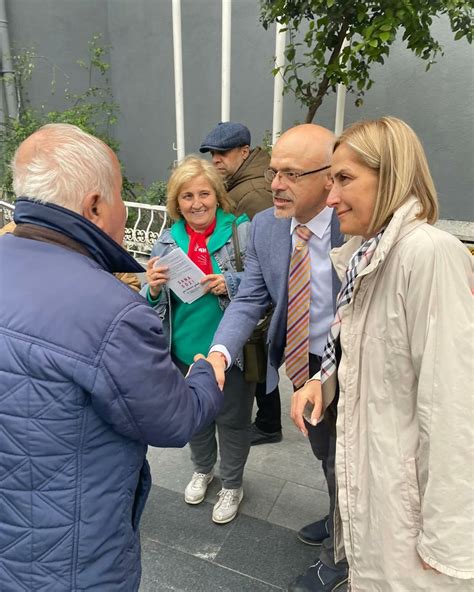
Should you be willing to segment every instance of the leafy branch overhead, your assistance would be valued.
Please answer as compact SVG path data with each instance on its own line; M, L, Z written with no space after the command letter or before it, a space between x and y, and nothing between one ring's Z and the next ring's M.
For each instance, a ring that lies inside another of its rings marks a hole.
M275 76L280 71L285 81L285 92L292 91L300 103L308 109L306 122L312 121L326 94L336 89L337 84L341 83L356 94L356 105L362 105L362 96L374 84L369 70L374 63L384 64L389 55L391 46L400 32L408 50L427 62L427 70L434 64L438 55L443 55L443 48L432 34L431 27L436 20L443 16L448 18L456 41L464 37L472 44L472 22L474 1L470 0L350 0L261 0L261 22L266 29L274 22L282 23L290 36L285 50L286 64L272 71Z

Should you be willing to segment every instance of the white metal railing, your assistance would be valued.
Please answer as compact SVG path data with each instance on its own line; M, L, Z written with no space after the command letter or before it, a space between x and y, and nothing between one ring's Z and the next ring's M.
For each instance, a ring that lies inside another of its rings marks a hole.
M148 257L151 251L153 246L161 233L169 224L169 218L165 206L143 204L135 202L124 202L127 209L127 225L125 231L125 247L134 257L139 259Z
M1 228L10 222L13 221L13 217L14 205L6 201L0 200L0 228Z
M124 202L127 209L127 225L125 231L124 247L136 258L141 259L148 257L155 242L160 234L169 222L169 218L165 206L151 205L132 202ZM0 200L0 228L7 224L13 220L13 216L14 204Z

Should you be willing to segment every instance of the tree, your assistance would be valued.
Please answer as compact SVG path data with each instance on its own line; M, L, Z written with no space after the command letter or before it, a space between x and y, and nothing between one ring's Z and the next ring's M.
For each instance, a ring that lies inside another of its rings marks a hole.
M288 32L290 40L285 49L287 64L272 71L275 76L280 71L285 81L285 92L292 91L300 103L307 108L306 122L311 123L325 96L341 82L348 90L356 93L356 105L361 106L364 93L373 85L369 69L375 63L383 64L399 31L403 31L403 41L414 54L427 62L427 70L434 64L437 56L443 54L443 48L430 32L434 20L442 16L448 17L455 41L464 37L472 44L472 22L474 1L467 0L261 0L261 20L266 30L274 21L283 24Z

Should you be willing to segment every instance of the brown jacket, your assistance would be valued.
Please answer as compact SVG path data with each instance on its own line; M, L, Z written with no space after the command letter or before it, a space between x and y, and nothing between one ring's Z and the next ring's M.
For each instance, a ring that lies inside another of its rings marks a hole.
M12 233L15 227L15 222L11 221L1 228L0 229L0 236L8 233Z
M138 277L135 273L124 272L114 274L117 278L134 290L138 292L141 287L141 283ZM15 227L15 222L12 221L4 226L3 228L0 228L0 235L12 233Z
M269 183L264 179L264 171L269 167L270 159L269 155L258 146L250 152L249 156L231 178L227 180L226 185L229 197L235 208L234 214L237 216L246 213L251 220L255 214L273 205L272 194Z

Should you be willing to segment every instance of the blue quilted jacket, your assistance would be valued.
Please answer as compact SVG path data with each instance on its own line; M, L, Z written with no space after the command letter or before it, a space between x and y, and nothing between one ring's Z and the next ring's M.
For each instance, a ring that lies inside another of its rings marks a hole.
M186 380L172 364L159 318L142 297L117 280L110 272L142 270L132 258L103 232L82 217L55 205L42 205L23 198L17 202L15 217L20 235L26 227L26 236L5 235L0 238L0 591L5 592L69 592L73 591L132 592L138 589L140 578L139 522L151 482L145 457L147 445L181 447L218 412L222 396L216 385L211 367L204 360L197 363ZM47 238L35 236L36 230L47 231ZM57 238L66 237L66 245L57 244Z

